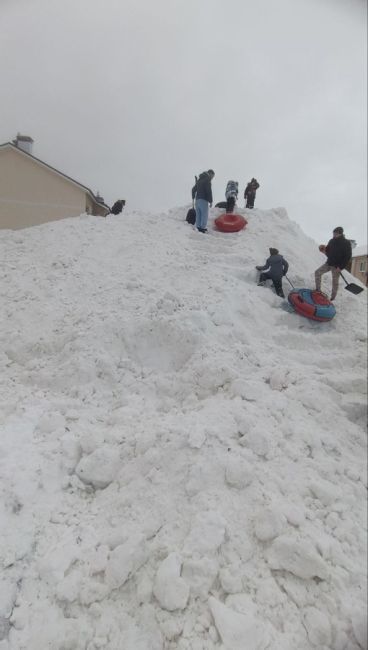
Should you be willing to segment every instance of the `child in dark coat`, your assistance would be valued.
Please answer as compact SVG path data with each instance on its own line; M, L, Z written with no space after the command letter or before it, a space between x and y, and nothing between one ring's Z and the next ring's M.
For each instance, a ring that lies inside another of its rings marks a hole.
M282 277L286 275L289 267L288 262L280 255L278 250L274 248L269 248L270 256L266 261L265 266L256 266L257 271L262 271L259 279L258 286L265 286L266 281L270 279L272 281L277 295L284 298L284 294L282 286Z

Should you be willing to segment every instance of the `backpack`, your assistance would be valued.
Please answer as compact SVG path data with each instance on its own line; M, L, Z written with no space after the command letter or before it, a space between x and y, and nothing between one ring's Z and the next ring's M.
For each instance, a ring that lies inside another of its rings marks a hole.
M194 225L196 221L196 211L194 208L190 208L186 216L186 220L189 224Z

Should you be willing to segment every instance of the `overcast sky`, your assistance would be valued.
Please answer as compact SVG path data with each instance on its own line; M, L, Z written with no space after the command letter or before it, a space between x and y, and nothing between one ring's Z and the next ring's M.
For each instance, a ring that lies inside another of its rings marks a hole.
M326 241L335 225L344 225L347 235L362 244L366 241L367 108L366 35L366 0L131 0L0 0L0 143L14 139L18 131L34 138L34 155L103 195L109 205L117 198L126 198L128 208L156 212L189 203L194 174L209 168L216 170L213 185L215 202L223 200L227 179L238 180L242 193L246 184L254 175L260 183L255 205L263 209L284 206L305 232L319 241Z

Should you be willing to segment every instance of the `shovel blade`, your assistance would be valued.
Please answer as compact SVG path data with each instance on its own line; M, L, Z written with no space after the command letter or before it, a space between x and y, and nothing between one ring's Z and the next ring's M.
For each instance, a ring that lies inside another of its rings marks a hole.
M354 294L357 295L363 291L364 289L356 284L354 283L350 283L345 286L345 289Z

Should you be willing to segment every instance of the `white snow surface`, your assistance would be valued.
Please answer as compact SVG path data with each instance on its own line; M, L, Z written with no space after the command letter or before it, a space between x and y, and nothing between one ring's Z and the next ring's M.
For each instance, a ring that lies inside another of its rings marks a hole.
M337 316L329 323L313 322L286 310L271 288L257 287L255 265L264 263L270 246L277 247L290 263L289 276L294 285L313 287L313 270L325 260L316 246L287 215L284 209L240 211L250 222L241 233L222 234L211 227L220 210L212 209L208 235L199 233L184 221L188 206L157 215L133 212L105 219L83 216L20 231L0 232L1 291L0 470L1 510L0 650L247 650L364 650L366 646L366 325L367 291L355 297L341 286L336 302ZM329 291L331 278L324 275L323 287Z

